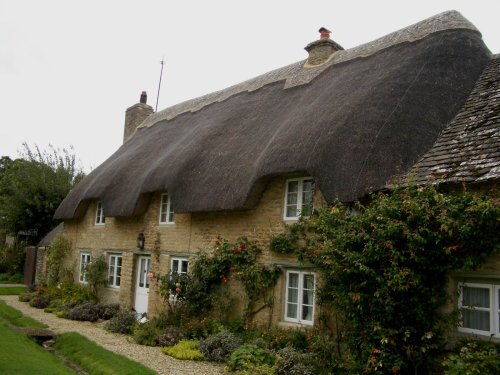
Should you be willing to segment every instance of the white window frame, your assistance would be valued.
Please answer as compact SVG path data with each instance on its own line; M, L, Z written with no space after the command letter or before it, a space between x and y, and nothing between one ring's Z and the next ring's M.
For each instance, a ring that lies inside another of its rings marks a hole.
M170 268L170 272L171 274L175 272L180 275L181 274L187 274L189 270L189 262L188 258L178 257L172 257L171 259ZM179 268L176 270L174 270L174 262L176 262L177 260ZM182 264L185 263L186 263L186 272L182 271ZM180 268L180 273L179 271Z
M294 220L298 220L301 216L301 210L303 203L303 194L304 182L308 181L312 181L313 186L312 190L311 203L311 210L315 209L313 208L314 185L314 181L312 177L304 177L300 178L286 179L286 188L284 200L284 204L283 219L286 221ZM289 191L289 186L291 182L298 182L297 200L296 204L296 208L297 216L287 216L288 199ZM308 217L307 215L302 217Z
M478 335L500 338L500 298L499 294L500 290L500 285L483 283L467 282L458 282L458 307L459 311L465 309L489 312L490 322L490 330L486 331L477 329L460 326L458 327L458 331ZM489 292L489 308L483 307L479 307L463 306L463 287L466 287L487 289Z
M95 225L98 226L105 225L105 218L104 213L103 206L101 201L98 201L96 207Z
M108 271L108 286L114 288L120 288L121 280L121 272L123 261L123 256L120 254L109 254Z
M79 256L80 260L79 273L79 282L83 284L87 284L87 277L85 267L90 263L91 259L91 253L87 251L82 251Z
M317 279L316 273L308 271L294 270L288 270L286 273L286 278L284 304L284 321L289 322L296 323L306 325L314 325L315 307L315 298ZM296 317L289 317L289 290L290 288L289 284L291 274L299 274L297 293L297 304ZM314 278L313 299L312 304L304 304L303 297L303 290L304 292L303 284L305 275L312 275ZM311 320L300 319L303 305L312 306Z
M175 223L175 213L173 209L173 205L172 205L170 196L168 193L164 193L162 194L161 195L160 204L159 223L162 224L171 224ZM166 198L166 203L165 201Z

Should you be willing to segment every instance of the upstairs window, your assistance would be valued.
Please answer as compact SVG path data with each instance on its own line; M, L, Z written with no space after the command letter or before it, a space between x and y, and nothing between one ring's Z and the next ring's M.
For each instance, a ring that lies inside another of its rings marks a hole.
M105 223L105 219L103 207L101 200L97 204L96 212L95 225L104 225Z
M80 255L80 270L79 281L82 283L87 283L87 267L90 262L91 258L91 254L88 252L81 252Z
M286 181L286 189L284 209L284 220L297 220L301 217L307 217L311 216L313 209L313 204L314 182L312 178L299 178L295 179L291 179Z
M500 337L500 285L472 283L459 283L459 297L458 306L461 316L461 323L459 327L459 331L481 335L488 336Z
M315 274L310 272L298 271L288 271L286 275L285 315L283 320L291 322L308 325L312 325L314 320L315 287Z
M160 216L159 220L160 224L167 224L174 223L175 216L173 208L173 206L171 203L170 196L167 194L162 194L161 196L160 211Z
M113 287L120 287L121 277L122 260L122 256L120 255L110 255L109 259L108 272L108 286Z

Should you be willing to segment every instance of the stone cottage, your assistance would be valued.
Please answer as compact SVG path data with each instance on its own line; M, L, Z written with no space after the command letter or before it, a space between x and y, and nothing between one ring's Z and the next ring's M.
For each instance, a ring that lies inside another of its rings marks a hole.
M482 130L468 127L469 107L486 100L498 103L498 57L492 57L478 30L457 12L451 10L363 45L345 50L330 38L328 30L320 28L321 38L307 45L308 58L220 91L154 113L143 94L139 103L127 109L123 145L73 189L57 210L55 217L64 220L64 232L75 248L69 264L75 265L75 279L85 283L84 265L97 255L106 254L109 270L105 299L132 306L139 312L154 313L162 303L147 273L188 272L190 257L200 249L210 249L219 235L231 241L243 235L266 246L272 234L282 232L286 225L310 214L313 206L327 205L337 199L348 202L362 197L370 190L384 187L392 177L409 172L419 160L417 176L424 178L440 171L441 151L459 152L468 163L460 132L473 132L480 149ZM314 286L317 281L314 270L298 263L296 259L266 252L260 261L281 265L282 276L276 287L272 321L282 325L314 325ZM481 175L470 172L478 180L498 180L498 164L482 165ZM484 78L485 68L492 71L492 84L496 91L485 96L477 86ZM495 130L488 130L484 136L497 137L492 152L498 161L498 104ZM455 175L458 181L464 176L457 167ZM500 285L500 267L496 267L496 280ZM498 285L491 285L498 299ZM478 150L477 158L487 158ZM489 126L489 120L477 126Z

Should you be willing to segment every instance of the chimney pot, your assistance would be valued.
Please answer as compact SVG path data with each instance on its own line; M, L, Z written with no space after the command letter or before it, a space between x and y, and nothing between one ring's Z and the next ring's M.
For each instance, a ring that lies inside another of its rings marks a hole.
M147 102L147 95L146 91L142 91L140 98L140 103L146 104Z
M334 41L330 39L331 31L323 27L321 27L318 31L320 34L320 39L308 44L305 49L309 54L308 60L305 65L307 67L311 67L320 65L328 61L334 53L344 48Z

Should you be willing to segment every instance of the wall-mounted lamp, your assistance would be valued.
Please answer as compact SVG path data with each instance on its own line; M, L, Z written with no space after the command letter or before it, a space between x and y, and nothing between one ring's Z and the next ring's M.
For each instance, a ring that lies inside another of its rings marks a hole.
M145 245L145 237L143 233L142 232L138 234L137 241L137 248L143 250Z

